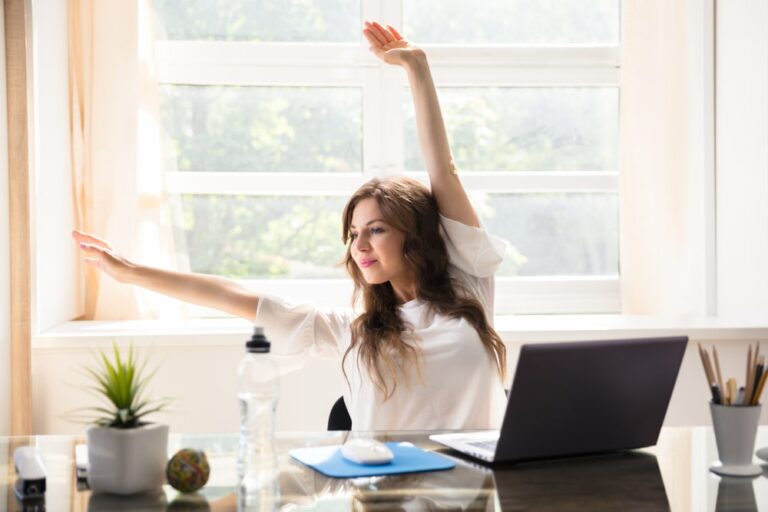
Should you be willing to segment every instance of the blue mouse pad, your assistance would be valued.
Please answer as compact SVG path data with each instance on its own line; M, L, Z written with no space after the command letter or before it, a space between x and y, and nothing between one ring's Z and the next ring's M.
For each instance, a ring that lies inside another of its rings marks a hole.
M394 457L389 463L376 465L366 465L355 463L343 458L340 451L341 446L337 445L294 449L289 452L291 457L325 475L334 478L349 478L444 470L455 467L454 463L441 456L434 453L425 451L409 443L388 442L386 444L393 453Z

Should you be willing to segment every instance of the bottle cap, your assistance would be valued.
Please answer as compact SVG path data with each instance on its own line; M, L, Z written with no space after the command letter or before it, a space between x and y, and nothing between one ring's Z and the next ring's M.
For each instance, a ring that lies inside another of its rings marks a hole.
M246 342L246 351L253 353L269 353L271 345L264 334L263 327L254 327L254 331L251 339Z

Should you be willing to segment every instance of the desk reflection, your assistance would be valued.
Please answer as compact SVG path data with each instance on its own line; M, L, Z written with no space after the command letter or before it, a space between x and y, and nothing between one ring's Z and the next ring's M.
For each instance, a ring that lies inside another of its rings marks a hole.
M463 457L427 439L430 432L364 433L384 441L409 441L425 449L439 452L456 460L457 468L447 471L396 476L339 480L328 478L291 459L288 453L292 448L343 444L347 435L322 432L281 434L277 439L280 473L277 489L266 493L255 508L265 505L268 510L372 510L477 510L489 512L503 510L616 510L626 512L637 510L714 511L738 511L768 510L768 464L762 476L754 479L722 479L709 472L709 466L717 457L714 436L710 428L665 428L656 447L638 452L595 457L491 467ZM235 458L238 436L231 433L215 435L176 435L171 437L170 453L183 446L206 450L212 467L209 483L195 495L183 495L166 485L161 493L126 498L95 494L77 485L74 464L74 446L84 440L75 436L0 437L0 510L19 511L33 509L15 498L13 487L16 477L13 467L13 450L20 445L36 446L42 454L48 472L45 510L71 512L135 510L158 511L167 510L238 511ZM757 446L768 446L768 425L759 429Z
M736 510L747 512L756 511L758 510L753 483L754 478L750 477L730 477L724 476L719 479L716 504L716 512Z
M648 453L629 452L618 454L595 457L531 463L495 469L493 473L497 493L502 510L573 511L662 511L670 508L656 457Z

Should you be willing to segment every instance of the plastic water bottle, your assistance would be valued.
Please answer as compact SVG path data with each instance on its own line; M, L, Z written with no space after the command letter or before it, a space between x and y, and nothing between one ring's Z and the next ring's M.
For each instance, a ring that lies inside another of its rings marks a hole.
M277 477L277 461L274 444L274 425L275 413L279 392L279 378L278 369L270 353L270 343L265 336L262 328L256 326L252 337L246 344L246 353L238 366L238 396L240 407L240 439L238 459L238 474L241 490L249 494L258 493L272 489Z

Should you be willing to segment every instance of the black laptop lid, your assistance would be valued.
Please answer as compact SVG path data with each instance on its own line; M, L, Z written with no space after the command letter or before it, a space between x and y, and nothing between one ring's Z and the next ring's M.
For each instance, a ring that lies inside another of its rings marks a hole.
M522 346L494 461L515 461L596 453L649 446L656 443L678 374L688 339L684 337L536 344Z

